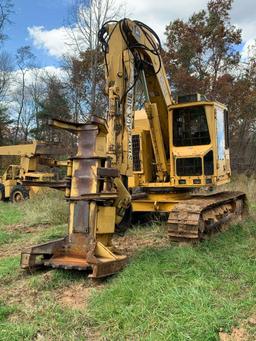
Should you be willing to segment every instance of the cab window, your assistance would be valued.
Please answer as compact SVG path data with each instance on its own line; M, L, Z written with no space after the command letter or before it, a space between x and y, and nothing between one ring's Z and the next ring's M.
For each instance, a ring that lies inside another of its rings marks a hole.
M173 142L174 146L184 146L205 145L210 144L210 136L208 127L207 120L204 108L200 106L196 107L188 108L175 109L173 113L173 137L174 135Z

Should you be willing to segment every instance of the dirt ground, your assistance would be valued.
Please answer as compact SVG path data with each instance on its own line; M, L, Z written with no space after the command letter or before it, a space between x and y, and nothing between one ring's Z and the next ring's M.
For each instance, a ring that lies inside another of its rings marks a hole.
M253 315L242 323L241 326L233 328L230 334L223 332L221 332L219 333L220 341L253 341L256 339L252 339L252 337L248 335L247 329L251 326L255 326L256 324L256 314Z
M132 229L130 233L125 234L122 238L122 236L115 235L113 239L113 244L116 248L121 254L125 254L131 256L140 250L144 249L146 247L163 247L171 244L164 227L159 225L159 231L153 231L150 229L145 229L143 234L134 233Z
M132 230L124 236L115 235L113 239L113 245L121 254L125 254L131 257L133 255L138 251L146 247L156 247L168 245L169 241L167 235L161 231L152 230L151 228L144 230L143 235ZM97 281L89 280L82 283L75 283L67 287L55 290L54 299L62 305L74 309L82 309L86 307L86 303L93 289L100 290L104 287L104 281ZM0 259L12 256L19 256L22 250L30 247L35 244L34 238L40 230L44 229L45 230L52 228L48 225L28 227L21 224L7 226L9 231L15 232L15 231L27 234L31 234L31 237L22 241L18 239L10 244L0 246ZM19 280L14 287L13 286L9 292L3 291L0 294L0 299L7 300L7 296L10 304L17 304L25 301L28 306L34 306L40 298L40 293L36 290L31 290L27 283L27 277L29 274L22 272L20 274ZM44 283L50 282L53 271L47 271L40 274ZM30 295L26 296L29 289Z

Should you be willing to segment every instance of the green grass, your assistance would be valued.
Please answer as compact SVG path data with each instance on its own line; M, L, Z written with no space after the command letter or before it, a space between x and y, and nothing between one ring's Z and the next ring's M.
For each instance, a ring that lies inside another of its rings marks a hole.
M81 311L75 311L62 308L53 302L50 296L46 294L42 298L35 306L28 310L24 310L22 305L11 306L0 304L0 335L1 341L37 340L41 339L46 340L81 340L80 336L82 335L86 336L88 324L84 315ZM15 316L15 323L11 321L12 316Z
M10 243L15 240L19 239L20 235L21 237L20 233L13 232L9 232L1 231L0 229L0 246L6 244Z
M66 232L66 225L54 225L49 228L44 227L45 221L41 222L42 226L40 226L31 233L26 233L26 229L30 226L36 226L35 221L31 219L30 224L27 221L27 216L22 210L26 207L25 213L28 207L23 205L29 205L29 201L26 203L19 205L8 203L0 203L0 246L13 243L14 242L18 242L22 243L23 241L31 239L36 243L40 243L45 242L52 239L56 239L64 236ZM49 215L49 220L51 223L51 220L62 221L62 219L56 218L52 219ZM18 224L21 226L14 226Z
M0 227L6 225L10 225L19 223L23 218L23 214L22 209L21 211L18 204L5 203L1 202L0 203Z
M62 225L52 226L49 228L45 228L43 227L39 229L41 230L37 232L35 240L35 243L42 243L46 242L50 240L58 239L65 236L67 233L67 225L63 224Z
M136 254L124 271L101 283L100 290L94 289L92 296L88 296L88 305L83 308L64 307L57 298L67 289L75 290L77 284L81 291L92 285L83 272L58 270L40 271L30 275L21 270L19 265L20 257L18 253L13 256L5 256L3 252L14 249L24 242L29 246L65 236L68 211L61 193L56 195L52 192L49 196L45 194L19 205L0 203L0 251L2 252L0 260L0 340L6 341L33 340L133 340L216 341L220 330L229 331L255 313L256 295L255 273L256 269L256 225L252 219L233 226L230 230L196 246L179 247L175 245L163 247L146 248ZM161 239L164 230L158 224L147 230L143 227L137 227L129 232L130 237L141 241L147 238ZM248 332L252 336L252 340L256 339L256 326L248 326Z
M0 300L0 324L6 320L7 320L7 319L15 310L15 308L8 306L7 306L2 302Z
M68 271L60 269L61 270L55 271L51 271L47 272L47 278L43 277L41 273L35 274L29 278L29 284L32 289L36 289L38 291L53 291L57 289L60 289L67 288L71 285L75 283L85 283L87 278L84 272L72 271Z
M20 257L18 256L12 256L14 257L9 257L0 259L0 282L1 284L6 283L10 283L10 281L18 277L20 270L20 263L19 265Z
M256 240L256 230L254 222L247 222L244 226L236 225L229 231L197 246L181 247L173 246L163 249L147 249L140 253L120 275L110 280L108 285L104 291L95 294L90 301L90 315L96 324L102 331L107 340L177 340L209 341L218 340L218 333L221 329L227 331L242 318L248 317L256 302L256 284L255 280L256 264L255 244Z
M18 206L18 205L7 203L0 202L0 246L6 244L13 242L15 240L20 238L22 234L20 231L7 229L8 225L13 225L18 223L23 219L23 215Z

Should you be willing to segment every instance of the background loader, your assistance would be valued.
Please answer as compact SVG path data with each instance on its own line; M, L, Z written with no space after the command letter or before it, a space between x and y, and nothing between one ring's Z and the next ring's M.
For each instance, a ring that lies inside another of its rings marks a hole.
M35 141L31 144L20 145L2 146L0 148L0 156L18 156L20 159L20 163L18 164L8 166L0 178L0 200L9 199L13 202L18 202L22 200L28 199L31 193L37 193L42 186L55 187L60 187L61 182L59 182L59 172L55 171L61 166L66 166L66 161L58 161L52 158L52 156L56 156L61 154L61 150L55 146L48 144ZM47 167L48 171L42 170L42 165ZM53 166L55 170L53 171Z

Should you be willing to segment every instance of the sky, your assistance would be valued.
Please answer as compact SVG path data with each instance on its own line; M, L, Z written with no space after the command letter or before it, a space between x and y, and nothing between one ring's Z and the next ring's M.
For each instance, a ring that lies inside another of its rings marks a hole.
M59 30L67 21L68 15L72 1L70 0L13 0L14 6L13 13L11 17L12 24L8 26L6 33L9 37L5 44L5 49L13 55L15 55L17 49L22 46L31 45L33 49L33 52L36 56L40 67L44 67L49 65L58 66L59 62L58 58L49 54L48 48L38 48L35 39L30 35L29 30L30 27L44 27L46 31L51 31L55 29ZM56 35L56 44L58 44L58 38Z
M37 63L39 67L58 67L60 63L62 53L68 51L67 40L68 42L67 29L67 22L73 7L72 5L74 0L14 0L14 12L11 18L13 23L8 27L7 33L9 37L5 44L5 49L13 55L20 46L31 45L37 58ZM126 15L133 19L139 20L145 23L154 29L163 40L165 27L169 22L178 18L187 19L194 12L206 7L208 0L116 0L117 3L125 3L126 11ZM240 49L244 49L254 41L256 37L256 0L234 0L233 9L231 14L232 24L243 29L243 43Z

